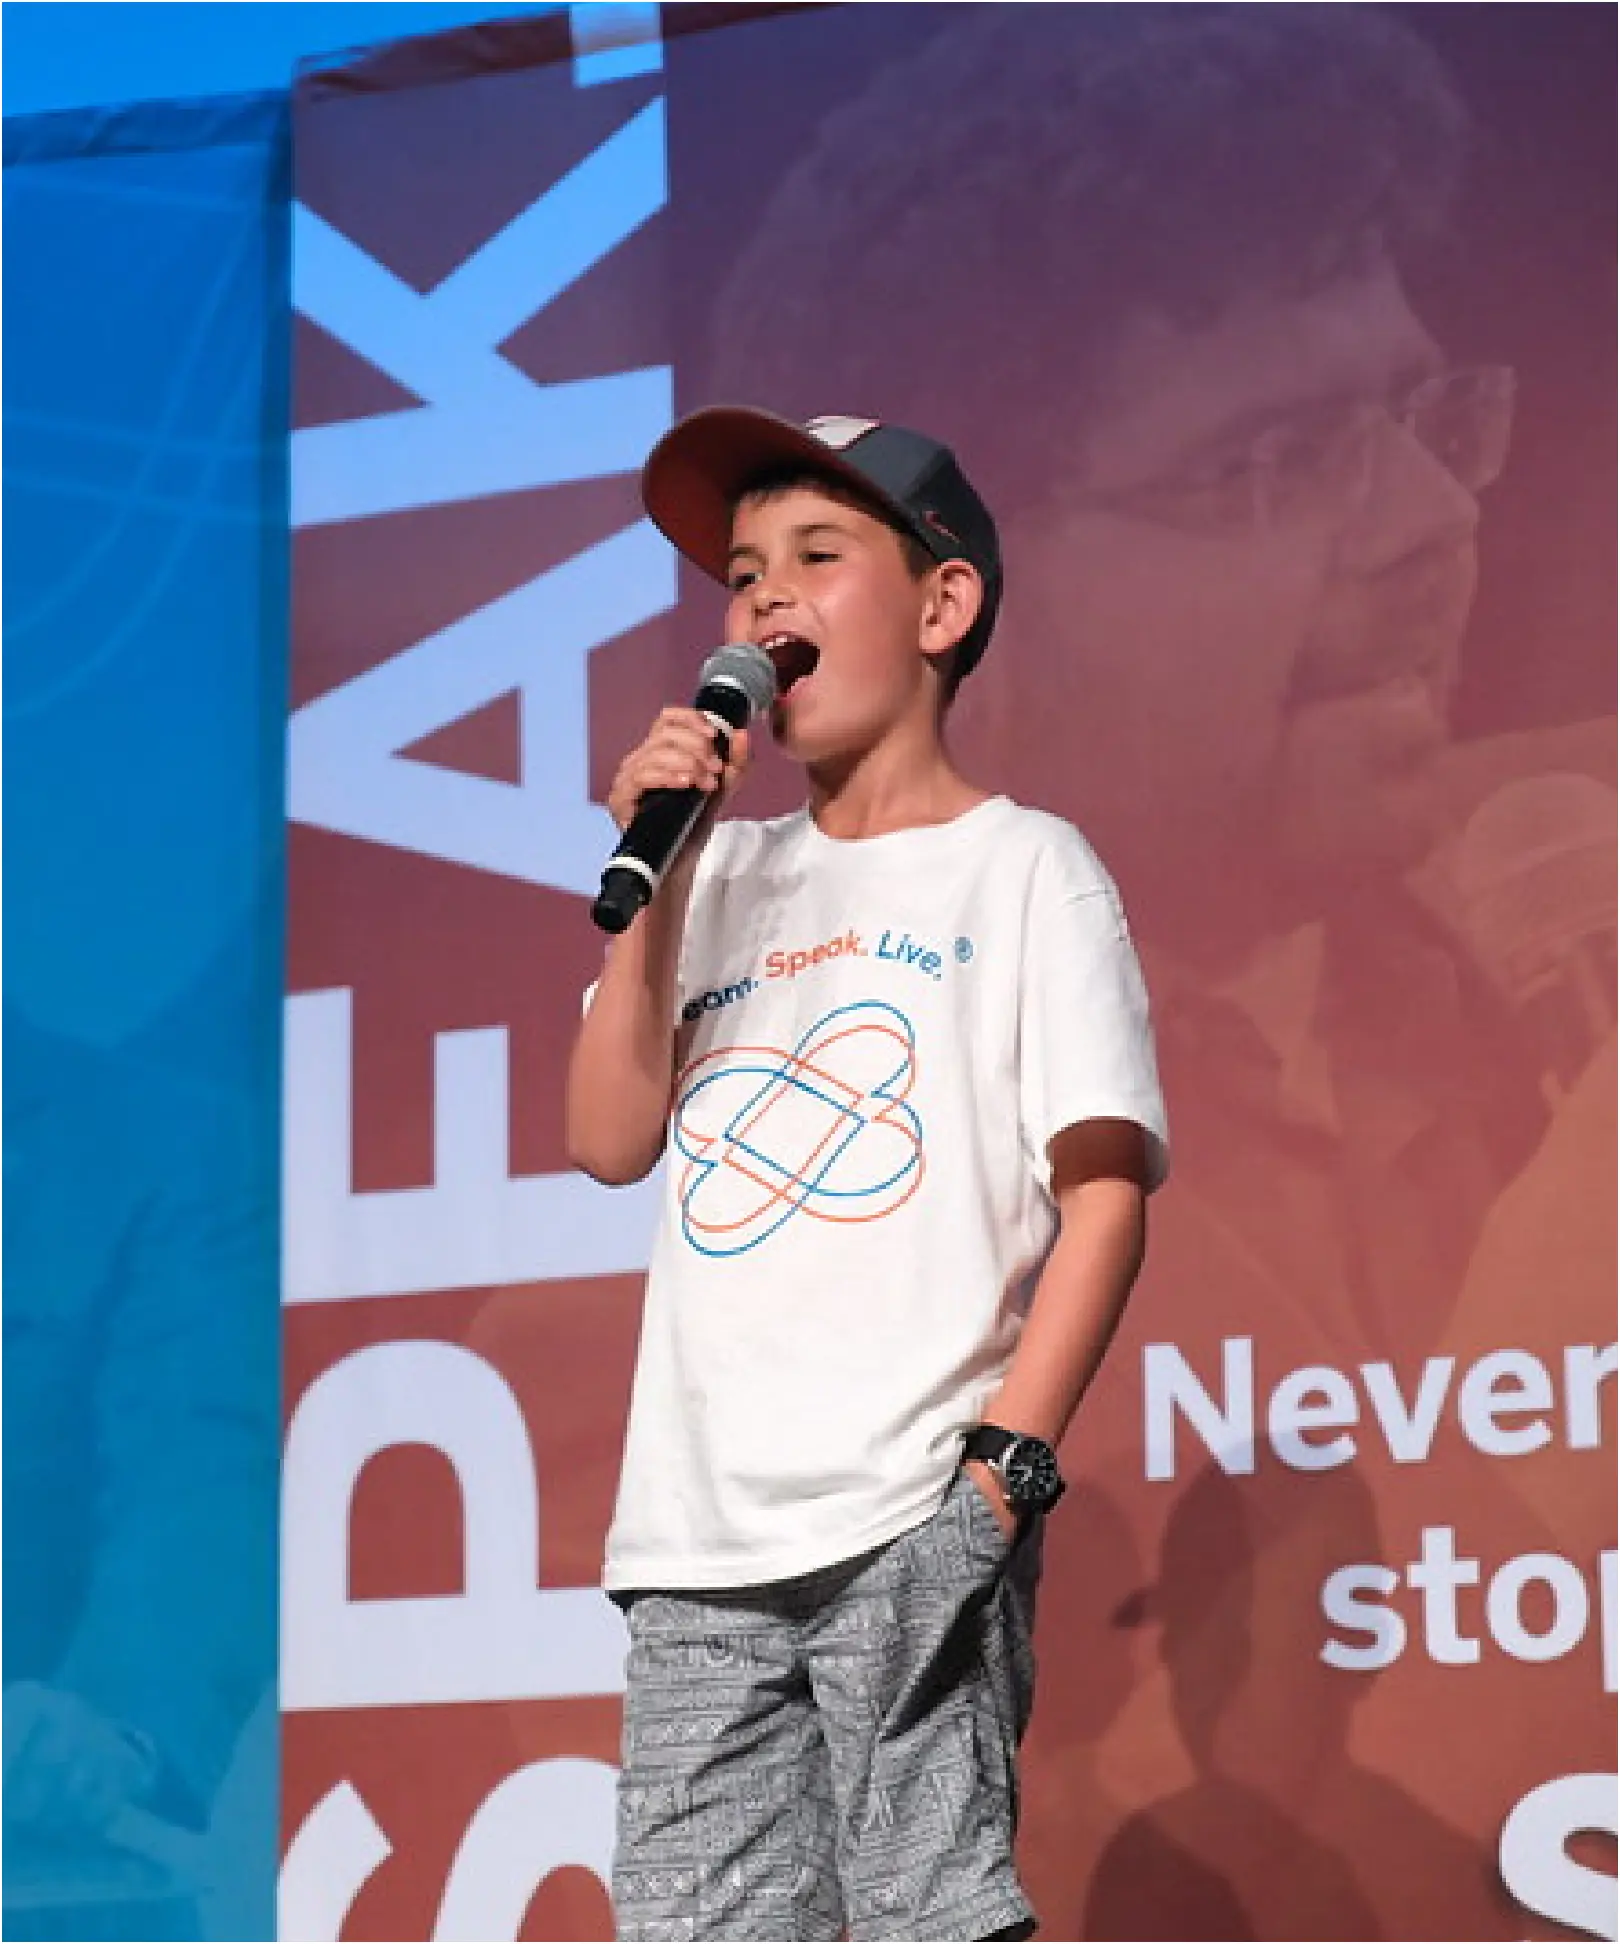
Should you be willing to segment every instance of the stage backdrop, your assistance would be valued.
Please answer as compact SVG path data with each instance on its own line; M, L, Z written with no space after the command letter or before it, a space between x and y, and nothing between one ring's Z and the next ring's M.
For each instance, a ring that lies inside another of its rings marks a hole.
M581 992L600 963L586 902L612 834L600 804L616 761L717 640L721 604L639 518L634 471L677 412L720 398L918 423L952 440L1004 522L1009 594L998 638L951 719L969 773L1078 822L1119 877L1153 988L1176 1157L1128 1321L1064 1451L1075 1487L1051 1526L1021 1856L1050 1938L1613 1937L1613 1290L1612 15L1586 7L665 9L619 6L401 45L305 79L295 97L294 637L286 1060L285 1935L603 1938L624 1641L595 1584L616 1469L655 1190L602 1191L566 1166L561 1085ZM758 816L790 805L795 779L767 755L737 806Z
M276 1565L279 1353L277 1177L284 827L282 749L286 675L287 99L267 94L6 120L5 533L5 1837L4 1934L9 1938L262 1938L272 1935L277 1858Z

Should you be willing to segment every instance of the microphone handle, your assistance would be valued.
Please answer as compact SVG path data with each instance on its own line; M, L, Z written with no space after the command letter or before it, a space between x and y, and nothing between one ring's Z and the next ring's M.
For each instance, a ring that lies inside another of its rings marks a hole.
M685 789L657 788L643 793L634 816L604 870L601 889L592 907L592 918L600 929L612 935L621 934L651 899L669 865L687 841L709 802L709 793L693 786ZM728 728L711 713L715 728L715 748L723 763L729 754Z

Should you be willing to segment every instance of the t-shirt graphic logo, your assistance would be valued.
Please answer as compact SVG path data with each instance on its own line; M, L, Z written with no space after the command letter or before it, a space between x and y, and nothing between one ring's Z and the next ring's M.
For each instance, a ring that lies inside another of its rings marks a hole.
M677 1188L683 1231L691 1246L709 1256L730 1256L759 1246L799 1214L821 1221L862 1224L890 1215L914 1194L924 1174L923 1125L907 1101L916 1077L915 1035L910 1020L892 1005L865 1000L837 1008L814 1023L793 1050L747 1045L724 1047L699 1059L680 1076L672 1130L686 1164Z

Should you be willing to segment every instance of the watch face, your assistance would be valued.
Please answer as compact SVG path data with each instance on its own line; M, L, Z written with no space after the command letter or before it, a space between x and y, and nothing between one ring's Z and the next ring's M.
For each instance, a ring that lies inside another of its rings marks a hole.
M1049 1446L1037 1438L1017 1438L1004 1454L1001 1463L1008 1500L1016 1507L1040 1507L1054 1498L1062 1490L1062 1481L1055 1455Z

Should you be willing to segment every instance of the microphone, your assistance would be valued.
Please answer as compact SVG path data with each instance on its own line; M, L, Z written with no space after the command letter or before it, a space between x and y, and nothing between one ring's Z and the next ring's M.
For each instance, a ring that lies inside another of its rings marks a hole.
M1540 1060L1544 1095L1554 1107L1615 1027L1616 846L1614 792L1595 779L1578 773L1546 773L1508 782L1480 805L1462 832L1455 868L1464 926L1487 970L1514 1008Z
M623 932L653 896L667 868L687 840L709 801L708 792L695 787L682 789L658 788L643 793L633 818L604 870L601 889L591 911L598 928L613 935ZM815 658L810 644L792 641L780 665L765 649L745 642L721 647L703 665L693 706L715 723L717 751L724 760L729 751L728 730L742 729L773 703L782 688L808 671L804 657Z

